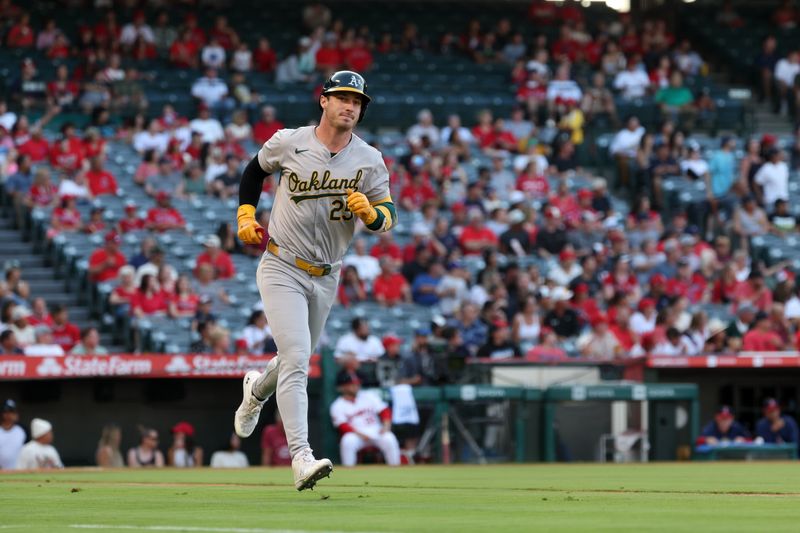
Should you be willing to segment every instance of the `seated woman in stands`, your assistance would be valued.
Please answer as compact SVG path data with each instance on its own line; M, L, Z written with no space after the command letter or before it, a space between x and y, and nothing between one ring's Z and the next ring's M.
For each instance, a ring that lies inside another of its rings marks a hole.
M199 304L199 296L193 292L189 278L185 275L180 275L175 285L175 290L169 305L169 315L174 318L194 318Z
M60 206L54 209L51 217L50 226L47 232L47 238L50 240L60 233L67 232L75 232L80 231L83 225L81 219L81 215L76 206L77 200L75 196L69 195L65 195L61 197L61 202Z
M132 313L134 317L139 318L147 316L162 316L166 314L167 310L167 303L162 294L156 278L150 274L146 274L142 277L139 289L132 301Z
M30 208L39 207L51 207L55 205L58 199L56 186L52 182L49 169L43 167L36 170L31 187L24 200L25 205Z

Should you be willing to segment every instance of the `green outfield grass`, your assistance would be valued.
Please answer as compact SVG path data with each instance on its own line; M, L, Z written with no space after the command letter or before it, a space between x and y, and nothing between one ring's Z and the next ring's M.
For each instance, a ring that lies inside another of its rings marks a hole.
M71 469L49 473L0 473L0 528L4 531L184 531L222 533L266 533L276 531L479 531L493 533L508 531L800 531L800 463L769 463L676 463L620 465L541 465L384 467L338 468L313 491L295 492L288 469L209 470L113 470Z

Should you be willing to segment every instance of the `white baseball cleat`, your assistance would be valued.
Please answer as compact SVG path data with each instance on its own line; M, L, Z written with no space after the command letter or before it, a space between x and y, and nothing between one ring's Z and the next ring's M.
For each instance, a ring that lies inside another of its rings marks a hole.
M258 422L261 410L265 401L259 401L253 394L252 389L256 380L260 377L261 373L257 371L248 371L243 380L243 398L242 402L235 413L234 424L234 428L237 435L242 438L247 438L252 434Z
M294 457L292 463L296 489L299 491L306 489L313 489L317 481L325 477L329 477L333 469L332 462L328 459L315 460L311 448L306 448Z

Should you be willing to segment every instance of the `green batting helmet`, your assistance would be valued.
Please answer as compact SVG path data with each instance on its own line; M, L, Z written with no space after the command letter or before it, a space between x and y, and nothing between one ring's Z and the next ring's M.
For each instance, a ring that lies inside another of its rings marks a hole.
M353 71L337 71L324 83L321 96L326 96L332 93L339 92L352 92L361 95L362 105L358 122L363 120L368 105L371 100L367 93L367 86L363 76Z

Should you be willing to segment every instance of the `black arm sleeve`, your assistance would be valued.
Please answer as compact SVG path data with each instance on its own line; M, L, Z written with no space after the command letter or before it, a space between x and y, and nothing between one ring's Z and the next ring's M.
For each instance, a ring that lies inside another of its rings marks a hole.
M243 171L239 188L239 205L249 204L257 207L261 193L264 179L268 174L261 168L257 154L248 164Z

